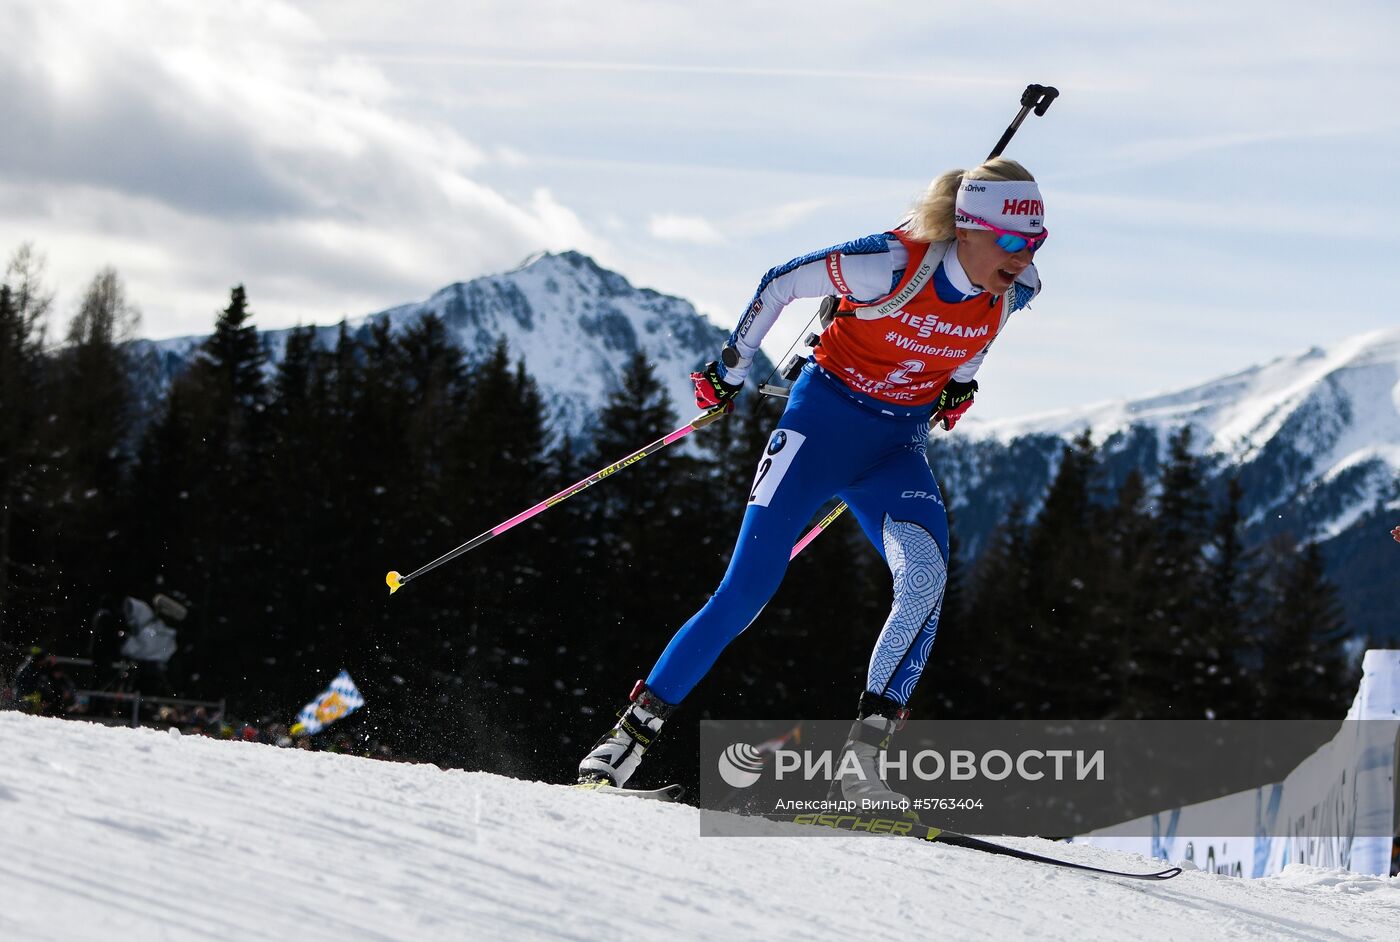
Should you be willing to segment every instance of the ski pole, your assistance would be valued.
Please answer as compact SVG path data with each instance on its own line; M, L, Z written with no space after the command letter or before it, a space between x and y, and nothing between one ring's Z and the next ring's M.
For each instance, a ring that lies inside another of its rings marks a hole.
M1000 156L1028 114L1033 108L1037 116L1043 116L1050 105L1059 93L1055 87L1032 84L1027 86L1021 97L1021 109L988 156L987 161Z
M829 513L795 544L790 555L790 561L794 558L846 510L848 505L843 501L837 504Z
M679 440L693 431L711 423L727 414L727 409L720 407L701 414L685 425L630 454L486 531L410 574L401 576L397 571L390 571L385 577L391 595L408 582L464 554L592 485Z

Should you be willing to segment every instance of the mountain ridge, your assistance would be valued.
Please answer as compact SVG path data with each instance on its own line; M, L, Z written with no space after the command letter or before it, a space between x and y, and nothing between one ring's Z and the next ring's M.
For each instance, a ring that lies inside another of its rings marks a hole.
M1385 485L1400 477L1400 329L1391 328L1355 335L1326 348L1316 346L1200 384L1136 399L1120 399L1042 414L966 423L970 437L1006 444L1030 436L1048 435L1067 440L1087 430L1095 442L1112 451L1126 449L1135 428L1149 430L1158 440L1159 457L1165 454L1167 438L1181 427L1191 427L1195 452L1249 472L1250 478L1272 477L1274 486L1299 497L1321 498L1340 487L1365 492L1399 507L1400 493L1387 493ZM1356 518L1345 515L1313 523L1307 536L1332 537ZM1269 508L1256 500L1246 522L1258 525Z
M481 362L504 337L512 360L521 359L540 387L555 434L587 438L587 422L619 383L622 368L633 353L643 350L679 414L690 414L693 394L688 374L718 353L729 333L706 320L689 301L651 289L634 287L623 275L604 268L586 254L571 251L535 253L511 270L445 285L421 301L410 302L344 321L344 328L357 337L367 334L373 325L387 319L395 333L425 314L440 316L472 365ZM135 350L143 397L154 400L188 363L207 334L137 342ZM258 331L271 368L280 360L293 327ZM333 346L342 324L313 326L319 346Z

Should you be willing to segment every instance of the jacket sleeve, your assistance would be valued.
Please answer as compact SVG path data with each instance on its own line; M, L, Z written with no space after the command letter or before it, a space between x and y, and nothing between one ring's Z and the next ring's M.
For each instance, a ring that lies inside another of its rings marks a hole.
M816 298L834 294L858 302L872 301L887 295L894 287L907 263L907 252L897 239L884 232L804 255L769 270L764 276L738 325L725 344L738 352L738 363L731 367L721 366L722 376L727 382L739 384L745 380L761 342L786 306L798 298Z

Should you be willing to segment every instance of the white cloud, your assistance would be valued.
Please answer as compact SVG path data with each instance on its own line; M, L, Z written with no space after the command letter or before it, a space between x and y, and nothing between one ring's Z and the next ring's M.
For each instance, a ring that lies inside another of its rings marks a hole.
M700 216L676 214L653 214L648 221L648 232L655 238L668 241L705 245L714 245L722 243L724 239L720 232L707 220Z
M539 248L606 250L575 214L541 186L517 198L480 183L475 173L490 161L486 150L450 126L396 112L399 91L379 67L332 47L314 22L283 0L206 4L169 0L94 4L71 0L22 4L0 66L0 168L13 204L16 187L40 197L0 220L0 250L35 238L62 274L71 247L84 245L83 267L124 259L141 270L126 273L153 335L189 329L191 316L204 320L234 281L246 281L265 324L335 318L348 299L387 305L426 293L446 282L506 267ZM184 308L192 282L208 295L196 313ZM156 258L166 267L163 277L149 261Z
M725 226L726 230L748 236L784 231L805 222L819 212L830 207L833 201L825 198L795 200L769 206L764 206L734 216Z

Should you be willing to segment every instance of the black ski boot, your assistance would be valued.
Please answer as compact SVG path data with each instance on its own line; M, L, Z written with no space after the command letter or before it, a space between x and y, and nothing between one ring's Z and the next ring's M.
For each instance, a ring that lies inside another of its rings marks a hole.
M646 751L653 743L660 732L664 723L677 707L660 699L639 679L630 696L630 703L618 714L619 721L593 748L580 763L578 777L579 784L609 784L624 788L640 763Z
M893 817L914 816L907 798L889 788L880 775L881 758L887 750L894 733L902 728L909 712L907 708L886 697L876 695L866 691L861 696L857 720L851 727L847 740L838 756L828 792L828 800L850 800L873 803L874 807L867 806L866 810L886 814Z

